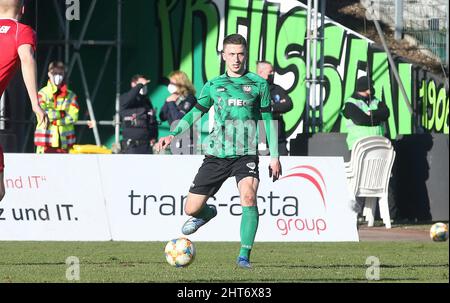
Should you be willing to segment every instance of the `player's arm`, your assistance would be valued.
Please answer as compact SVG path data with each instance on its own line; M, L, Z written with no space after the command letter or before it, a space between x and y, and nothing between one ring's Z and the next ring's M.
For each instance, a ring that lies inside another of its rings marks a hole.
M164 137L160 139L156 146L157 150L165 149L170 143L174 137L181 134L188 129L207 112L212 105L212 101L210 97L210 84L211 83L207 82L202 89L198 101L192 109L186 114L183 117L177 124L173 130L169 134L169 136Z
M5 194L4 176L4 154L2 148L0 144L0 200L1 202Z
M4 176L4 175L3 171L1 171L0 174L0 200L1 202L5 194Z
M37 97L37 71L36 62L34 56L34 50L30 44L23 44L18 47L18 52L21 63L21 68L23 77L28 94L32 105L32 109L36 114L38 118L38 124L42 128L47 128L48 124L48 118L45 112L39 105Z
M270 152L271 160L269 167L269 176L273 177L273 181L275 181L281 176L282 172L281 164L279 160L278 147L278 138L277 125L273 119L272 115L271 104L269 89L267 84L263 84L261 94L261 114L266 132L266 135Z

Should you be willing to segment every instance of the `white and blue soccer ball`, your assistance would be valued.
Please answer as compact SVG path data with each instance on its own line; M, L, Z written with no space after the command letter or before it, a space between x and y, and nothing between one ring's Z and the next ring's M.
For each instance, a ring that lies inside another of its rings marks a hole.
M449 236L448 228L447 224L439 222L434 224L433 224L430 229L430 236L433 241L441 242L447 240Z
M165 255L167 262L171 265L175 267L185 267L192 263L195 257L195 247L192 241L183 237L179 237L181 238L173 239L166 244L165 249Z

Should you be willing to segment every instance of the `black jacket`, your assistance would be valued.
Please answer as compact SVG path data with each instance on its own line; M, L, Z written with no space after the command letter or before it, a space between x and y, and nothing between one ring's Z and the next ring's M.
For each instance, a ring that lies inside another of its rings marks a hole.
M283 119L282 114L290 111L293 107L293 103L290 97L284 89L278 85L274 84L269 85L271 99L272 111L273 119L278 121L278 142L282 143L286 141L285 124Z
M192 95L188 95L187 97L183 98L178 102L166 102L161 109L159 117L161 121L168 121L170 127L173 122L182 118L188 112L194 107L197 102L196 98Z
M148 140L157 139L158 135L158 124L156 118L156 113L149 98L140 94L139 91L143 88L143 84L138 84L133 88L120 96L120 111L119 111L122 124L122 136L124 140L128 139L141 140Z
M366 114L359 108L355 104L347 102L344 107L343 112L343 116L348 119L352 120L356 125L365 126L377 126L384 122L388 119L390 114L388 108L384 102L380 102L378 105L378 109L372 111L370 116ZM370 100L368 97L364 97L356 93L352 94L352 98L356 99L361 100L368 104Z

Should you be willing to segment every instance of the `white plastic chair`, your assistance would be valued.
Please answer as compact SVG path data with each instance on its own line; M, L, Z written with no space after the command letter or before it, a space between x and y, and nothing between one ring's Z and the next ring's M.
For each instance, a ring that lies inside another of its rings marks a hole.
M360 156L361 151L366 149L370 147L381 146L392 147L390 140L384 137L380 136L372 136L370 137L366 137L359 140L355 143L352 151L351 158L349 162L345 162L345 171L351 193L355 194L355 184L357 172L356 168L361 161L361 154Z
M377 204L377 197L380 207L380 215L386 228L391 228L390 216L388 205L388 186L392 168L393 162L395 158L395 152L389 140L380 140L380 138L376 138L372 140L367 139L357 143L352 153L351 161L348 166L347 177L350 190L356 197L362 197L366 198L363 214L366 218L368 222L368 226L373 226L374 222L374 215Z
M357 161L353 161L353 160L359 152L362 149L369 146L379 145L384 146L391 146L391 144L390 140L385 137L381 136L368 136L370 137L366 137L362 138L355 143L351 154L351 158L349 162L345 162L345 167L346 173L351 174L353 170L353 166L352 165Z

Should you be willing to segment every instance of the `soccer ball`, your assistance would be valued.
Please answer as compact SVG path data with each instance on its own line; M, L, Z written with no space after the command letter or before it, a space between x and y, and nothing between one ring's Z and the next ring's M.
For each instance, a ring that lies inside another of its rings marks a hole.
M433 241L445 241L447 240L449 235L448 230L448 226L445 224L440 222L438 223L433 224L430 230L430 236Z
M186 238L182 237L180 238L174 239L168 242L165 247L165 256L168 263L173 266L178 267L185 267L191 264L194 259L195 255L195 248L193 242Z

